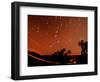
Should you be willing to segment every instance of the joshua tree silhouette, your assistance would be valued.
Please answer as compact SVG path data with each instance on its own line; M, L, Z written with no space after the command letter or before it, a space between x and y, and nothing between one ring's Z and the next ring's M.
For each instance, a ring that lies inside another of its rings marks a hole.
M65 60L66 58L67 60L67 55L71 53L71 51L69 50L64 49L66 48L62 48L62 49L58 51L53 54L52 55L53 59L54 59L62 64L66 63ZM66 57L65 58L65 56L66 56Z
M79 44L81 47L81 55L86 55L87 53L87 40L85 43L82 39L79 43Z
M65 54L66 56L71 53L70 49L69 51L68 49Z
M87 43L88 45L87 40L84 45L85 45L84 49L85 47L85 53L86 55L88 51L88 47Z

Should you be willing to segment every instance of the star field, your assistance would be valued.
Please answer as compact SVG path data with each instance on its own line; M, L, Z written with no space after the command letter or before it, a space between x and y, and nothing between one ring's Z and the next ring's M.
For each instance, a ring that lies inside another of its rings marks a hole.
M56 16L40 16L32 15L28 15L28 50L37 52L38 53L45 55L49 55L56 51L62 49L60 48L65 48L70 50L72 51L72 55L81 54L79 53L80 51L80 46L79 48L78 43L81 39L87 41L87 17L72 17Z

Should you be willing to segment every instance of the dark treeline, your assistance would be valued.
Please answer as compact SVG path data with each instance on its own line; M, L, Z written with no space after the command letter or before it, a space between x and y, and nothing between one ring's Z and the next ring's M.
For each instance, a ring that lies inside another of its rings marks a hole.
M88 50L87 45L87 41L84 42L82 39L78 44L80 46L81 50L80 54L74 55L69 55L71 54L71 50L67 50L64 48L60 50L53 53L52 55L52 59L55 61L57 61L61 63L62 64L67 64L65 63L69 64L73 63L71 64L86 64L87 62L87 48Z
M72 51L68 49L63 48L53 53L54 54L44 56L36 53L34 52L29 51L28 54L30 54L36 56L36 57L44 59L48 61L57 62L61 65L65 65L78 64L87 64L88 62L87 61L88 57L87 59L88 55L87 57L88 53L87 55L88 51L87 48L88 50L88 45L87 41L85 41L81 40L78 44L80 46L81 50L80 54L71 55ZM36 66L43 65L51 65L43 62L35 61L37 60L33 61L35 59L31 59L33 58L28 57L28 66L35 66L35 62L36 64Z

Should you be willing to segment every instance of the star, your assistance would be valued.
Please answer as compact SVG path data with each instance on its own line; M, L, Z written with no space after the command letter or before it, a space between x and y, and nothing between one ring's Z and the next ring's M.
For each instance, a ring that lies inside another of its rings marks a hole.
M35 31L38 32L39 32L39 30Z
M52 48L53 46L54 45L49 45L49 48Z
M62 27L62 24L59 25Z
M38 26L36 29L36 32L39 32L40 30L40 28Z
M57 34L55 34L54 36L56 39L57 35Z
M57 33L58 33L58 29L54 32Z
M62 16L59 16L60 21L62 18Z
M60 40L57 40L57 43L60 43Z
M48 21L45 23L48 24Z
M34 29L38 26L34 25L33 25L32 30L36 30Z

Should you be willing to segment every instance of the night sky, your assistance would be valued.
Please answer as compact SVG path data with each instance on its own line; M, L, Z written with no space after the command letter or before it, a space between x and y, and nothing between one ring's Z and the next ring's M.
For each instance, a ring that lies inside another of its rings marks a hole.
M50 55L55 52L63 48L66 48L66 50L71 50L71 55L80 55L81 50L79 45L78 44L79 41L82 40L87 41L87 35L88 30L87 26L88 18L86 17L73 17L65 16L67 17L63 16L44 16L32 15L28 15L28 49L29 51L33 51L43 55Z

